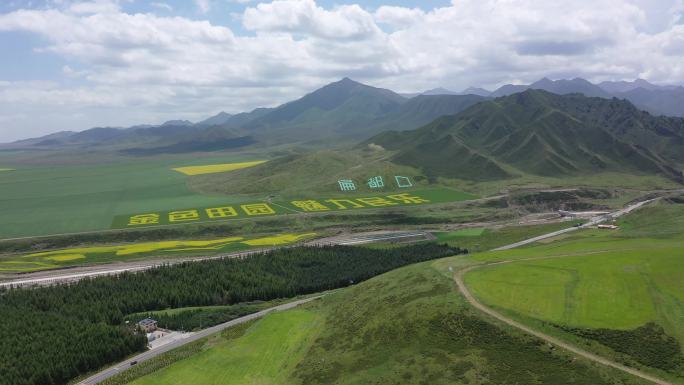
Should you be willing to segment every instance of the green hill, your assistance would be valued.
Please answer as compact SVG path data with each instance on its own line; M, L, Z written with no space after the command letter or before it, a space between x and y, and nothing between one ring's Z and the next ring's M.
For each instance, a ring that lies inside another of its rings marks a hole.
M431 122L435 119L442 116L451 115L461 112L469 107L488 99L484 97L475 95L450 95L436 94L434 95L421 95L411 98L400 106L400 108L370 124L366 132L370 134L388 130L403 130L414 129Z
M438 117L457 113L487 98L474 95L423 95L408 99L389 90L369 86L345 78L339 81L329 84L301 98L278 107L261 116L240 125L245 131L258 137L260 141L267 143L298 142L312 142L323 141L330 145L330 140L359 140L389 129L398 130L414 129L430 122Z
M423 263L394 271L328 296L319 303L292 311L273 314L247 328L207 341L195 355L131 382L135 385L168 384L204 384L321 385L400 384L404 385L527 384L581 385L636 384L634 380L624 378L614 372L575 360L561 352L549 350L547 345L489 322L466 306L463 299L458 295L443 263Z
M614 99L590 98L577 94L562 96L539 90L529 90L524 92L477 104L456 115L444 117L413 131L381 133L363 144L374 143L397 153L390 159L396 163L418 168L428 176L441 176L471 180L495 180L523 174L553 177L585 175L606 172L622 172L634 174L658 174L679 182L684 181L679 165L684 163L684 119L655 117L634 107L630 102Z
M395 164L387 160L389 154L384 151L345 151L322 150L319 151L287 155L257 166L234 171L229 173L224 173L194 176L190 178L190 186L193 190L207 194L275 194L300 198L314 194L321 196L333 194L339 191L337 181L341 179L353 179L358 183L376 175L388 177L394 175L407 175L413 177L420 174L415 168ZM413 182L421 182L415 178Z
M311 140L326 138L333 134L337 136L353 136L363 131L370 122L379 117L398 109L407 99L391 91L365 85L346 78L339 81L325 86L301 98L283 105L258 118L244 124L242 128L259 136L261 140L271 142Z

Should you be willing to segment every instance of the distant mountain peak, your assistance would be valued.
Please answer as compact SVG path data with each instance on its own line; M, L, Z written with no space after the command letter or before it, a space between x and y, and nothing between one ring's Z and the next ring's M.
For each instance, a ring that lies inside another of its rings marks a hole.
M553 81L547 77L544 77L531 85L537 85L548 84L552 84L555 82Z
M204 126L206 127L210 126L221 125L229 121L233 115L222 111L217 114L197 123L198 126Z
M187 120L170 120L165 122L160 126L191 126L194 124L193 123Z
M442 87L437 87L439 88L434 88L426 91L421 94L423 95L451 95L458 94L455 92Z
M469 95L467 94L482 96L490 96L492 92L483 88L470 86L461 92L459 93L462 95Z
M348 77L345 77L340 80L336 82L330 83L329 86L336 86L334 85L341 86L350 86L365 85L352 79Z

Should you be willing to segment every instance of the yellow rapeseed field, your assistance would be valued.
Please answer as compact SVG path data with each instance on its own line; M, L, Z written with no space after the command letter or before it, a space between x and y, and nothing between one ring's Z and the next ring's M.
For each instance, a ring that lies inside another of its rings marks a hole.
M185 251L209 249L218 249L230 243L242 240L244 238L238 237L233 237L214 240L200 241L168 241L144 243L132 245L128 245L116 252L117 255L124 255L137 254L161 250L168 251Z
M234 163L218 164L195 166L191 166L175 168L173 170L190 176L224 172L232 171L236 170L255 166L267 162L264 160L258 160L260 161L255 161Z
M42 270L56 267L58 266L50 264L34 261L27 262L19 261L4 261L0 263L0 271L9 272L24 272Z
M48 257L43 259L59 262L69 261L81 259L85 259L86 257L85 255L81 254L62 254L64 255L60 255L51 257Z
M238 243L249 246L272 246L292 243L315 236L317 233L308 233L304 234L285 234L246 240L242 237L232 237L209 240L177 240L118 245L113 246L83 247L27 254L22 258L30 258L53 262L66 262L83 259L100 254L113 254L117 256L126 256L156 252L180 252L187 251L192 252L217 250L234 243ZM20 261L11 263L24 264L35 264L41 267L41 262L33 261ZM52 265L42 264L43 268L53 267ZM0 270L4 269L0 263ZM14 270L18 268L10 266Z
M249 240L242 242L251 246L270 246L286 244L296 242L303 239L315 236L317 233L308 233L304 234L285 234L274 236L255 239Z

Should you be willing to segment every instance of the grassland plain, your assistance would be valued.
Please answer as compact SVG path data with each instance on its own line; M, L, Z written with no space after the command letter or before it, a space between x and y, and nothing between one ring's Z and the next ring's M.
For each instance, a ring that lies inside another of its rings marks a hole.
M684 272L684 227L682 221L684 206L659 203L642 209L620 221L621 230L610 232L595 230L584 231L551 243L502 252L485 253L472 257L477 262L514 261L506 264L486 266L470 272L465 277L466 283L480 300L514 318L554 333L569 340L589 339L593 349L601 353L617 356L619 360L632 365L646 365L661 369L675 377L678 383L684 383L684 365L681 348L684 344ZM603 346L595 346L598 340Z
M126 213L173 209L179 207L206 206L240 201L241 197L233 197L205 195L193 192L186 187L187 176L172 170L173 167L244 161L248 160L245 155L212 156L196 158L168 157L117 158L105 163L93 159L91 164L54 165L29 163L15 166L17 171L3 173L0 179L0 210L3 220L0 224L0 238L4 238L108 229L114 216Z
M63 249L39 252L5 258L0 258L0 273L15 273L36 271L78 265L86 265L110 262L118 262L143 258L152 256L163 257L202 255L208 255L241 251L261 247L281 246L291 244L314 237L317 233L302 233L298 234L281 234L266 236L246 238L242 237L232 237L216 239L190 240L175 240L152 242L146 242L101 246L94 246Z
M297 310L273 314L257 322L238 338L215 340L198 348L198 353L169 364L156 365L157 371L142 371L145 376L132 380L131 384L142 385L163 383L205 385L222 383L239 385L398 384L408 385L473 384L516 384L635 385L639 382L614 371L575 360L561 352L550 350L541 342L483 320L469 308L456 292L447 267L458 262L459 258L448 258L435 262L423 263L399 269L329 295L318 303L311 304Z
M289 214L314 213L325 213L333 211L340 211L383 208L388 209L399 207L429 205L427 204L458 202L478 198L473 195L445 188L434 188L430 189L405 189L400 192L377 192L373 195L360 193L336 194L331 198L315 198L307 197L289 201L276 202L266 201L246 202L242 204L229 205L229 203L212 207L175 209L171 211L154 212L150 211L117 216L113 219L111 227L116 229L131 228L140 228L164 225L196 223L216 221L226 221L267 216L275 216Z

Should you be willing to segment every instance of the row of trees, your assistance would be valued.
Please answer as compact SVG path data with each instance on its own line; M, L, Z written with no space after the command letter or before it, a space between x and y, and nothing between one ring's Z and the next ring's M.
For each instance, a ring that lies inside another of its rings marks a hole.
M142 318L151 318L157 321L160 328L183 331L192 331L202 329L230 321L259 311L269 307L268 302L263 302L259 301L254 303L242 303L234 305L229 305L225 307L193 308L177 312L155 312L137 313L126 317L126 321L133 323L138 321Z
M13 289L0 292L0 312L3 316L0 329L0 385L51 385L64 384L76 376L99 368L145 348L146 342L143 335L136 335L122 325L126 315L163 309L193 306L230 305L246 302L289 297L347 286L404 265L461 253L468 251L437 244L419 244L411 246L381 250L340 246L284 249L240 259L227 259L167 266L135 274L124 274L113 277L101 277L68 285L31 289Z

